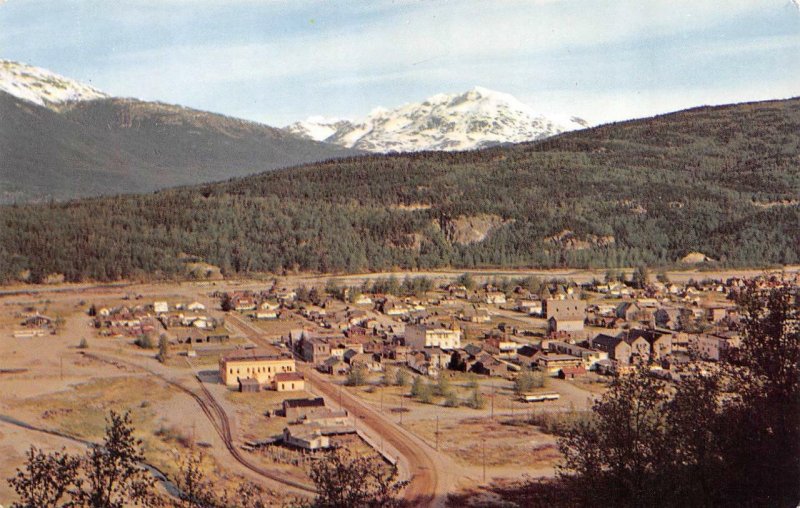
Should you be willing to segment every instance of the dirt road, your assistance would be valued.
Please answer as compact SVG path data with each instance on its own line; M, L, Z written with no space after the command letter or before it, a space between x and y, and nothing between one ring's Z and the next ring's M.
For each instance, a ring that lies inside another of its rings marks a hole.
M312 381L316 389L331 400L337 400L340 406L359 419L361 424L368 427L398 451L405 460L410 474L410 481L403 496L414 506L433 506L436 495L442 493L438 491L438 480L436 458L434 454L398 427L383 415L368 406L346 391L342 392L339 388L309 366L302 365L298 368L306 377Z
M292 479L251 462L238 449L233 439L229 417L225 411L203 384L201 380L197 377L203 395L197 393L175 380L144 366L119 358L89 353L83 354L98 361L115 364L121 364L144 371L151 375L156 377L182 392L192 397L209 420L223 442L227 450L236 461L251 471L264 478L280 484L283 488L300 495L315 494L315 489L312 485Z
M407 467L410 478L409 484L404 493L404 498L414 506L428 507L433 506L447 494L440 488L438 472L442 466L436 454L418 439L397 426L382 414L368 406L349 393L343 391L336 385L307 365L299 363L298 368L320 393L326 396L331 401L337 401L341 407L360 420L359 424L366 427L373 433L379 436L400 454ZM235 324L237 328L245 332L250 340L261 346L271 346L263 337L261 332L245 320L233 314L228 314L227 319Z

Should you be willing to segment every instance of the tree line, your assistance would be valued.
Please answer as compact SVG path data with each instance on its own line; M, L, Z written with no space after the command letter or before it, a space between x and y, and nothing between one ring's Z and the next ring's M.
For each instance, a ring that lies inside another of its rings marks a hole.
M780 289L769 291L748 290L739 301L746 319L742 344L725 364L685 370L679 383L668 383L643 371L616 378L610 388L592 408L592 418L579 420L561 431L558 446L564 458L555 480L535 480L506 495L513 499L526 499L524 506L710 507L715 506L794 507L800 499L800 340L798 291Z
M407 483L398 479L397 466L385 464L380 458L353 454L344 448L332 451L310 465L309 475L317 490L316 496L309 500L265 489L252 481L241 479L232 491L215 484L208 478L203 467L203 456L193 452L181 460L178 473L171 480L172 490L157 488L156 478L146 464L142 441L134 437L134 429L129 414L110 411L103 442L93 446L83 455L63 451L47 452L32 446L26 454L25 462L8 481L18 498L9 505L13 508L120 508L134 506L153 508L264 508L277 505L296 508L349 508L357 506L380 508L391 508L403 506L398 494Z
M456 154L430 153L358 157L289 169L219 183L162 191L151 194L109 197L31 206L0 207L0 281L25 280L39 283L52 274L62 274L68 281L143 278L180 278L192 275L190 259L216 265L226 277L259 272L357 272L395 269L422 270L440 267L606 267L675 265L688 252L699 251L716 260L718 266L759 266L800 262L800 206L795 202L800 188L800 171L793 157L800 151L799 100L699 110L582 131L539 142ZM450 232L478 215L500 218L481 241L457 243ZM553 239L564 230L572 233L574 243Z

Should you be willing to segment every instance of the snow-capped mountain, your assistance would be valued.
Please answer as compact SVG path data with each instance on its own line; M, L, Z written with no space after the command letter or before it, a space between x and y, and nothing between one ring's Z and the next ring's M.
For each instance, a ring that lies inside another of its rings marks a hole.
M391 110L380 108L373 110L363 121L353 121L315 117L287 126L285 130L314 140L337 144L345 147L375 152L438 150L454 151L474 149L499 144L529 141L548 137L562 132L586 128L590 124L577 117L560 118L545 116L510 95L480 87L476 87L464 93L451 95L438 94L420 103L410 103Z
M90 100L109 97L108 95L90 86L62 76L45 69L25 64L7 60L0 60L0 90L35 104L51 108L67 102Z

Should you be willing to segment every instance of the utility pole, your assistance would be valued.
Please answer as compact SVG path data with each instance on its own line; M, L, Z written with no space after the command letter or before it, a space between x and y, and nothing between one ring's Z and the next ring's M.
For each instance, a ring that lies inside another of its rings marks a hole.
M493 381L492 381L491 385L492 389L491 398L491 419L495 418L494 417L494 403L495 393L495 389Z
M436 445L435 447L438 452L439 448L439 418L437 414L436 419L436 432L435 430Z
M403 424L403 415L404 409L403 405L404 401L404 397L402 395L401 397L401 401L400 420L400 426L404 425Z
M482 440L482 456L483 476L483 481L485 484L486 480L486 466L485 445L485 440Z

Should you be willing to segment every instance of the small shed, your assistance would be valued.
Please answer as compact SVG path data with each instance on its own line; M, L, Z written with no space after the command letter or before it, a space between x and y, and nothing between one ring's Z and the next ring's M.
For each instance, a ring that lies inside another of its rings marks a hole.
M253 378L247 378L243 379L238 379L240 392L252 393L261 392L261 387L257 379Z
M577 366L566 366L561 368L558 373L558 377L561 379L573 379L584 376L586 373L586 368L582 365Z

